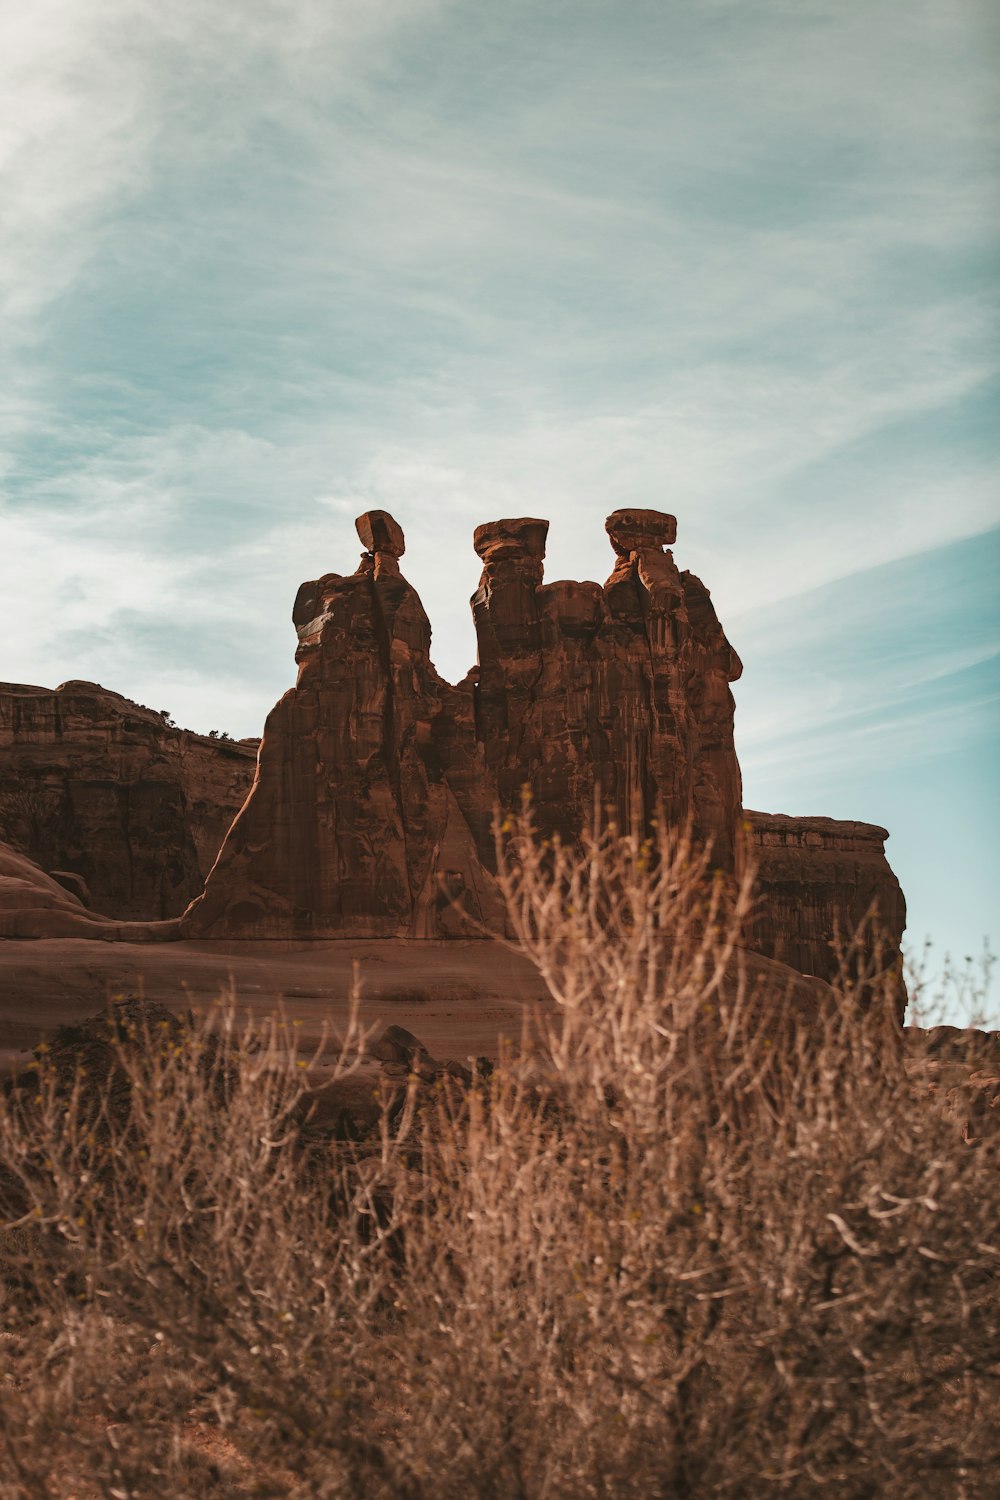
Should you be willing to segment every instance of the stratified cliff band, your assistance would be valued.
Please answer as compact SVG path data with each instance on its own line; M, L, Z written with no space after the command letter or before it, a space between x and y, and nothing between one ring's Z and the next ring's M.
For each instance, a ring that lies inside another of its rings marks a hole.
M749 947L802 972L829 979L837 975L841 952L846 957L855 933L872 925L868 920L873 914L888 948L884 958L889 962L898 950L906 923L906 904L899 884L886 859L884 849L887 829L862 822L816 817L793 817L747 811L743 817L749 852L756 871L758 898L748 937ZM870 930L862 953L870 949L874 935ZM857 953L848 966L856 970Z

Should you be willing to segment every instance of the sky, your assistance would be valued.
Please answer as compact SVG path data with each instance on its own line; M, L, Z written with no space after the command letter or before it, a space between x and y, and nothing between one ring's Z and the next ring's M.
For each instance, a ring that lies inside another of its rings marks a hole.
M524 513L551 519L547 577L605 578L613 563L602 519L620 505L660 508L678 515L677 562L702 576L747 670L737 690L737 736L748 807L867 819L891 828L888 853L909 897L911 948L978 954L988 933L1000 944L999 431L1000 11L991 0L248 0L34 0L0 15L0 678L46 685L86 677L171 714L185 727L256 735L271 704L293 681L291 603L301 580L357 566L356 514L388 507L408 533L404 571L424 598L438 670L455 681L476 659L468 600L479 576L470 533L480 521Z

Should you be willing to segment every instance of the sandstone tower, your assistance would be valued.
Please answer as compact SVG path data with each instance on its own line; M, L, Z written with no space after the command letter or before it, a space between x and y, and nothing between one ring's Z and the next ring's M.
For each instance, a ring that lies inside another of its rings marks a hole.
M430 661L430 626L418 596L399 570L405 546L402 530L385 511L366 512L356 523L365 551L353 575L328 574L301 587L292 613L298 633L298 681L268 716L253 787L183 928L188 935L260 938L379 936L439 937L500 928L503 913L492 875L492 809L514 805L527 785L541 826L573 838L593 812L596 794L623 829L641 830L660 809L677 825L689 822L721 868L734 869L742 836L741 787L733 734L734 703L729 685L742 671L701 581L674 564L675 519L657 511L620 510L606 520L616 563L607 584L543 581L547 521L528 518L501 520L478 527L473 540L484 570L472 603L480 662L459 687L441 680Z

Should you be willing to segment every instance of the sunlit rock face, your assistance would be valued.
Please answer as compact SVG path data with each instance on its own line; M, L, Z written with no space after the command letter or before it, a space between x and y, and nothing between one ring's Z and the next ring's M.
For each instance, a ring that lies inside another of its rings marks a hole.
M864 936L847 963L852 972L874 956L875 932L880 928L886 943L880 959L885 966L896 962L906 919L906 906L902 891L885 855L886 829L871 824L820 817L794 817L749 811L745 814L749 856L756 866L759 898L749 938L754 949L807 974L828 980L837 978L843 953L860 929Z
M0 684L0 837L46 871L57 872L63 884L82 893L92 911L119 919L154 920L178 916L201 889L221 843L253 780L257 744L216 739L173 727L164 716L90 682L72 680L55 689L13 684Z
M502 907L492 873L492 809L515 805L527 786L542 829L574 837L599 804L625 830L643 830L659 812L712 845L714 862L728 871L736 866L741 833L740 776L733 741L733 699L728 685L742 670L699 579L678 570L667 547L677 534L674 518L652 511L617 511L606 524L617 562L608 584L542 581L548 522L532 518L505 519L477 527L473 541L484 571L472 604L480 664L458 688L443 682L430 663L430 626L417 594L400 572L404 535L393 518L380 511L361 516L356 526L366 550L353 575L330 574L301 587L292 613L298 633L298 682L268 716L253 791L225 841L202 898L185 914L184 929L193 935L271 937L472 935L502 928Z

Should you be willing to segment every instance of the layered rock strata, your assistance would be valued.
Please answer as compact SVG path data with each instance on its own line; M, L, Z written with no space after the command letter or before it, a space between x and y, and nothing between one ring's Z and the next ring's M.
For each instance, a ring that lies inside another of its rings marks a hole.
M100 913L119 919L154 920L178 916L199 891L229 827L253 780L257 744L216 739L171 727L163 716L90 682L70 681L55 689L9 684L0 685L0 836Z
M881 933L883 965L896 962L906 919L905 899L885 854L886 829L871 824L820 817L797 817L748 811L744 815L750 856L757 868L758 901L749 936L751 947L802 972L830 981L838 975L842 955L848 955L852 970L872 957ZM861 936L852 954L848 953L857 934Z

